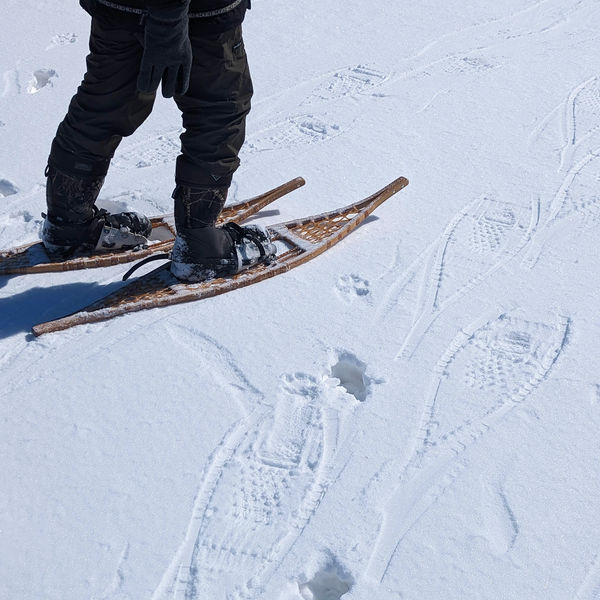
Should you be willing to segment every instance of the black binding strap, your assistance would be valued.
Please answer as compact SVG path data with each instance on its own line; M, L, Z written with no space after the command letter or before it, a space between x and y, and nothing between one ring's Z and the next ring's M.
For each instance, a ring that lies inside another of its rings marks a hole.
M252 229L242 227L237 224L233 222L229 222L223 226L224 230L228 228L236 232L241 238L245 237L253 241L259 250L260 258L266 257L266 252L263 245L262 241L256 234Z
M162 253L158 254L152 255L141 261L137 263L123 276L122 280L125 281L138 269L144 265L150 262L158 260L169 260L169 262L159 268L164 269L170 265L170 261L171 256L170 253Z
M92 244L96 246L105 224L108 213L105 209L98 209L93 205L94 217L84 232L72 246L66 250L63 256L64 260L70 258L76 251L80 247L86 244Z

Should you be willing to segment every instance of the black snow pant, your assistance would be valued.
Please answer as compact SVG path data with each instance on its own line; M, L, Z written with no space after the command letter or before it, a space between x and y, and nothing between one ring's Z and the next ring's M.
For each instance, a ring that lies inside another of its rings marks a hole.
M143 52L143 34L109 27L93 19L87 68L83 82L71 102L66 117L59 126L51 151L49 163L63 172L84 177L101 177L107 173L110 161L123 137L131 135L151 113L156 94L144 94L137 90L137 80ZM198 187L228 187L239 164L238 155L245 138L245 120L249 111L253 89L242 37L241 26L225 33L206 35L191 34L193 61L189 90L184 96L176 95L175 100L182 113L184 132L181 136L181 154L177 159L175 178L177 184Z

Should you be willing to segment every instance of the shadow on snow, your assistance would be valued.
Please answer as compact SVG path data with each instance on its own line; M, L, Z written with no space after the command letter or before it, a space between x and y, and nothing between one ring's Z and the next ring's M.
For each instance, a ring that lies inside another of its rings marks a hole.
M0 339L4 339L19 333L30 332L34 325L65 316L79 310L124 285L123 282L118 281L105 285L101 285L96 282L81 282L45 287L34 287L17 294L0 298ZM0 290L4 287L10 277L0 277Z

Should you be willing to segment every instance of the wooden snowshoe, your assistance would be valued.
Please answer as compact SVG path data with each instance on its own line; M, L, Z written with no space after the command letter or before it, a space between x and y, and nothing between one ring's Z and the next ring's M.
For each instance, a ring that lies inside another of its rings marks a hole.
M142 259L156 253L170 252L175 238L175 228L174 217L171 213L150 218L153 228L148 248L144 249L113 252L108 251L92 255L77 255L65 260L58 255L53 255L47 252L41 241L36 242L0 252L0 275L58 272L110 266ZM304 178L296 178L270 191L248 200L224 207L217 224L233 221L240 223L249 218L276 200L305 184Z
M271 265L262 264L227 278L220 278L192 284L179 282L168 269L168 263L71 315L34 326L33 333L37 336L46 333L60 331L77 325L103 321L132 312L199 300L229 292L258 282L288 271L311 260L326 251L358 227L378 206L408 185L408 179L401 177L367 199L327 213L287 222L268 227L272 240L283 248Z

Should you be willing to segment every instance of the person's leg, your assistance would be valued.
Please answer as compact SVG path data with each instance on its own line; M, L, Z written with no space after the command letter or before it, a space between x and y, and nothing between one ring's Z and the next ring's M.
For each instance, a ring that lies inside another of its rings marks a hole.
M200 280L220 275L236 268L235 246L240 237L232 230L214 228L215 223L225 203L233 175L239 165L239 153L245 138L245 123L250 106L253 89L240 26L224 34L205 36L192 34L193 62L190 86L185 96L174 96L182 112L185 131L181 136L182 154L178 157L176 169L176 188L174 192L177 237L172 255L172 272L181 279Z
M95 222L96 210L94 206L115 151L122 138L132 134L150 114L156 94L143 94L137 90L137 78L143 50L140 34L106 27L94 20L90 37L90 53L87 59L87 71L80 87L71 101L67 115L59 127L50 152L47 171L47 196L48 214L43 230L43 242L49 250L63 252L78 242L90 227L89 238L81 241L85 249L115 249L114 238L118 238L118 246L129 247L144 243L151 230L150 222L144 217L135 213L123 213ZM115 229L127 228L132 234L128 237L111 236L102 243L97 238L104 222Z
M109 163L123 137L131 135L146 119L151 113L156 93L146 94L138 91L137 82L143 51L143 41L142 34L110 28L93 19L90 37L90 53L86 59L87 71L81 84L71 102L66 116L59 126L53 143L49 161L52 166L84 175L92 171L106 174Z
M193 54L193 63L189 89L184 96L174 96L182 113L185 132L181 135L182 153L177 159L176 175L177 185L210 186L228 188L239 163L239 153L245 138L245 125L253 93L253 87L243 42L241 25L230 32L214 35L191 35Z

